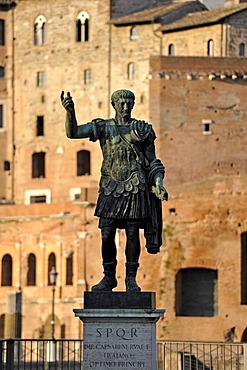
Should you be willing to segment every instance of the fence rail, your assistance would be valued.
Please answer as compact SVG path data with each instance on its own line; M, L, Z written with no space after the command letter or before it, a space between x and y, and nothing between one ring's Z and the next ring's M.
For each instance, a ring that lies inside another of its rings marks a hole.
M30 340L16 339L10 339L6 340L0 340L0 370L83 370L83 340L54 340L34 339ZM215 343L189 342L157 341L157 370L247 370L247 343Z
M241 343L209 343L187 342L171 342L157 341L157 370L247 370L247 360L246 356L247 344Z

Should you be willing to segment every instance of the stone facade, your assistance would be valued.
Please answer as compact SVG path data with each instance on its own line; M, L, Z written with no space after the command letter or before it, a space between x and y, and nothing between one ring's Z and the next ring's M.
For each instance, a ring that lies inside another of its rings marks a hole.
M5 71L5 77L0 80L0 102L4 108L3 128L0 128L0 199L1 279L6 271L3 266L3 258L8 254L12 258L12 284L0 286L0 315L5 316L7 290L21 290L23 298L23 337L50 337L51 289L47 281L51 254L55 256L58 279L56 291L56 337L76 338L81 336L81 327L73 316L72 308L81 308L83 291L90 288L101 278L100 235L91 205L96 201L101 159L99 145L85 140L71 141L65 137L64 126L65 112L60 105L60 90L70 91L75 100L78 122L83 123L97 117L107 118L114 113L109 103L112 91L119 88L129 88L137 94L133 116L152 122L157 135L157 153L168 167L166 183L170 194L170 202L164 204L164 244L161 255L147 255L141 231L142 249L138 279L143 290L158 292L158 307L167 309L166 319L159 325L159 337L168 339L225 340L229 328L236 326L237 340L243 337L245 306L240 304L240 235L245 232L246 184L244 127L246 78L245 58L217 58L224 56L237 57L239 42L246 44L246 10L231 15L224 26L220 23L168 33L160 31L163 22L174 22L184 17L189 12L202 10L202 5L197 2L184 2L184 7L163 16L156 22L136 22L129 24L116 24L117 17L143 10L145 3L139 1L131 2L133 7L127 11L124 2L104 0L97 2L59 0L56 5L50 0L19 1L15 7L3 10L0 6L0 18L5 20L5 44L0 46L0 59ZM179 271L191 267L210 269L218 272L218 317L184 317L176 315L176 276ZM118 290L124 290L124 251L125 239L124 230L117 233L118 257ZM91 155L90 173L79 176L77 172L77 153L83 150ZM44 173L34 177L32 159L35 153L43 153L45 157ZM45 19L44 43L34 45L34 23ZM89 20L89 35L77 35L76 20L79 15ZM33 286L28 279L30 254L36 256L36 280ZM206 57L208 39L214 39L215 58ZM161 54L166 55L170 43L175 44L175 57L160 58ZM222 50L222 31L228 31L224 54ZM189 330L193 319L204 331ZM171 1L162 1L152 5L172 5ZM232 250L239 262L232 266ZM75 41L78 36L87 38L84 42ZM130 39L134 26L137 37ZM5 331L0 321L0 330L3 337ZM46 199L46 203L28 204ZM232 289L235 293L228 299Z
M52 202L69 200L69 191L71 187L75 188L82 186L81 179L76 176L75 158L76 152L81 149L90 151L93 158L99 157L99 151L87 141L76 141L72 143L65 137L63 128L64 116L59 97L61 90L66 90L70 91L75 100L79 120L86 122L93 117L104 117L108 115L108 106L109 96L105 92L109 90L108 75L109 41L109 27L107 23L109 16L109 6L108 1L87 3L86 7L80 1L76 1L72 4L67 1L59 1L55 13L51 2L39 1L34 2L19 1L15 18L15 31L17 36L21 31L22 37L16 37L16 64L15 109L18 120L18 128L16 127L15 143L16 147L14 180L15 186L15 203L23 204L26 190L45 189L52 189ZM88 42L76 42L76 21L78 14L86 10L90 21L89 38ZM31 159L34 152L45 152L46 170L45 178L32 178L31 171L32 167ZM33 26L38 15L43 15L46 20L46 41L44 45L33 45ZM91 174L87 177L85 187L92 187L92 181L98 179L99 168L93 166ZM43 116L44 124L44 134L37 137L36 128L37 116ZM37 86L37 72L44 72L44 86ZM90 70L92 83L84 83L84 72ZM68 12L63 11L68 5Z
M236 12L224 14L224 10L219 9L207 12L191 14L179 21L171 25L165 25L161 27L163 34L163 38L162 55L178 56L231 57L246 56L245 48L247 35L247 4L239 8L237 6L229 9L235 9ZM172 44L172 55L170 50Z
M214 45L214 57L218 57L222 56L222 27L220 24L210 25L204 27L202 32L201 28L184 30L179 31L166 34L163 36L162 55L169 56L169 45L174 45L174 56L200 56L207 57L208 51L208 41L213 39ZM200 43L198 43L198 37L200 34Z
M246 318L247 305L243 303L241 296L244 270L243 264L244 246L240 241L246 233L247 222L245 209L247 204L246 183L247 178L245 149L247 139L244 137L247 83L243 76L233 80L231 74L223 80L219 76L245 67L245 61L237 58L213 58L206 64L204 58L151 58L152 77L150 87L150 105L152 122L159 128L159 153L167 168L167 185L170 190L170 201L164 208L164 239L166 240L162 256L159 287L161 307L166 306L166 315L160 335L167 339L180 340L213 340L217 341L228 340L230 329L234 328L234 340L238 341L245 340ZM200 314L193 316L179 312L180 287L178 279L180 272L190 269L209 269L217 272L217 292L214 297L215 313L211 316ZM212 70L217 71L218 75L212 80L209 77ZM205 122L211 122L209 131L205 130ZM169 79L165 78L169 70Z
M4 30L2 36L2 43L0 46L0 62L3 69L4 77L0 79L0 103L2 106L2 122L0 130L0 156L1 160L0 183L0 198L12 199L12 178L9 171L4 171L4 163L11 165L13 158L13 152L12 143L13 137L12 122L14 118L13 107L14 92L12 88L14 75L13 74L13 46L12 42L13 38L13 34L12 19L14 10L11 9L7 11L1 11L1 19L4 25Z

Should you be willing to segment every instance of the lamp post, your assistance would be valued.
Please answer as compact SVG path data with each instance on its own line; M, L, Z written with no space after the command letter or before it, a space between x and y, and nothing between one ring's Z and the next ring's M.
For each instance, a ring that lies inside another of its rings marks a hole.
M50 283L52 286L52 310L51 327L51 337L54 341L55 339L55 335L54 337L55 329L55 291L56 281L58 273L56 271L55 266L53 266L49 273Z

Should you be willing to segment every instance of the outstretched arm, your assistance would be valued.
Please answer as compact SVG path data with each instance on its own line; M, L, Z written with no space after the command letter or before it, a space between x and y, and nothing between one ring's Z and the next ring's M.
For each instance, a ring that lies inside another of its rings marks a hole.
M80 125L78 127L77 123L74 105L74 103L70 94L70 92L67 92L67 96L64 97L64 91L62 91L61 96L61 101L63 106L67 113L65 123L65 128L67 137L72 139L73 138L84 138L88 137L92 134L93 130L92 125L88 124Z

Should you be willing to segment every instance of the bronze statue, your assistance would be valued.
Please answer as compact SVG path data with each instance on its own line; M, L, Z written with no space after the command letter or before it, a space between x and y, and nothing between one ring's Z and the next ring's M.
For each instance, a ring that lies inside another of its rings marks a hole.
M163 184L165 170L160 160L156 158L154 142L155 134L151 125L146 122L130 117L135 101L135 95L130 90L116 90L111 97L111 103L116 112L115 118L105 120L100 118L94 119L90 122L82 125L77 125L73 99L68 91L66 98L63 91L61 97L62 104L67 113L65 126L67 137L72 139L87 138L94 142L99 140L103 156L99 189L99 194L95 211L95 215L99 217L99 226L102 238L102 254L104 273L103 279L96 285L92 287L92 291L110 291L117 286L116 274L117 256L115 241L116 228L125 229L127 242L125 251L126 257L126 291L141 291L136 282L136 276L139 265L140 248L139 229L143 228L146 241L147 251L152 254L158 253L161 245L162 219L161 200L168 200L168 194Z

